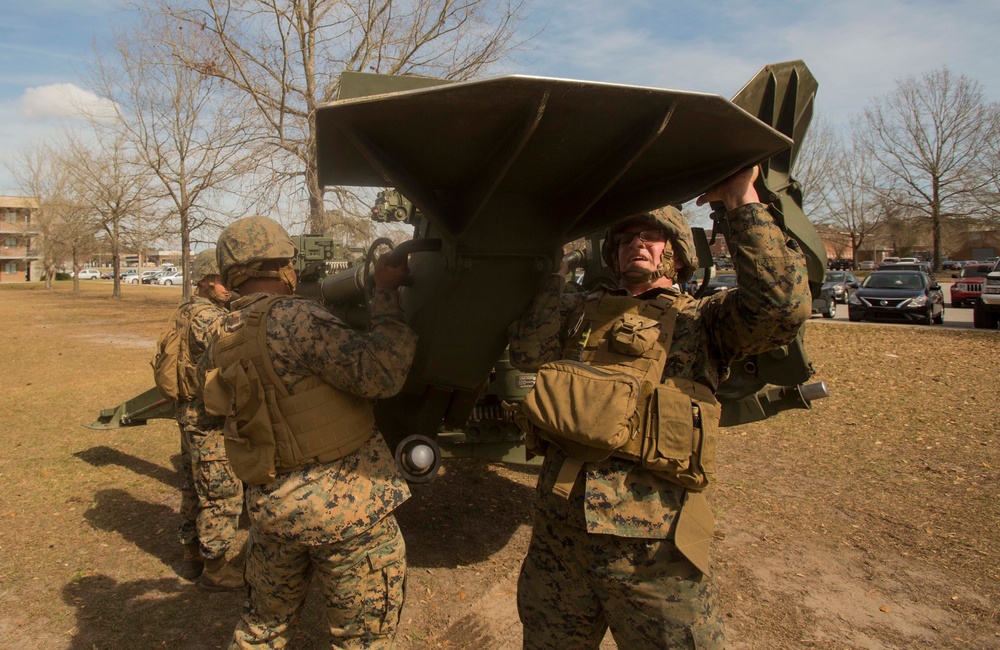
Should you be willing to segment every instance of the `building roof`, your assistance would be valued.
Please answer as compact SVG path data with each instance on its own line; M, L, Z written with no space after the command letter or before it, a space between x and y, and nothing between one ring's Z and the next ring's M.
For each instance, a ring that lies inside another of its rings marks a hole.
M0 196L0 209L8 209L12 208L17 209L38 209L38 203L35 198L25 197Z

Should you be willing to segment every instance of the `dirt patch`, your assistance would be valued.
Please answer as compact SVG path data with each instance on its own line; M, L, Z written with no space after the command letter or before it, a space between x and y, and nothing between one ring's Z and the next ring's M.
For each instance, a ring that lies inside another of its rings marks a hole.
M788 412L768 421L726 430L721 443L719 482L710 495L719 523L714 555L732 649L817 648L827 649L998 648L1000 520L1000 385L996 371L1000 342L998 333L813 321L807 327L807 347L819 378L828 382L832 396L809 411ZM52 292L29 286L0 287L5 326L0 342L0 442L6 451L0 457L0 646L23 648L225 648L241 607L238 594L202 594L176 575L181 555L175 532L178 519L178 429L168 421L106 433L81 427L99 412L152 386L148 362L158 333L176 305L177 295L148 287L125 287L122 300L110 299L110 286L82 286L82 295L71 295L69 282ZM535 469L453 459L437 481L420 487L398 513L410 555L407 599L397 645L402 649L445 648L509 649L521 647L514 597L517 572L528 543ZM326 648L318 598L311 596L290 648Z

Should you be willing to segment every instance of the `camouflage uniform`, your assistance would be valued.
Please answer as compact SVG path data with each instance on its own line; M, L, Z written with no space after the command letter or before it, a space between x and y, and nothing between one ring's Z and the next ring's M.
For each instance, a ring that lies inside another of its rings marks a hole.
M316 572L324 598L332 642L338 648L388 648L393 641L402 606L406 548L392 512L410 496L384 440L375 430L371 438L357 451L329 464L312 462L296 470L279 474L270 483L246 487L246 503L251 522L245 572L247 591L242 618L234 633L231 648L284 648L289 631L301 611L312 574ZM393 395L402 387L416 348L416 334L404 323L397 291L376 290L371 305L372 329L367 333L355 332L314 302L289 296L274 303L266 320L267 343L276 375L290 392L301 380L314 375L333 387L370 399ZM227 333L240 330L253 304L272 295L257 293L235 300L223 327ZM201 368L212 366L211 347Z
M182 544L199 544L202 557L209 560L225 557L235 537L242 508L242 483L235 475L226 457L222 436L216 419L207 417L198 401L178 400L176 414L181 434L181 473L183 477L179 536ZM190 320L188 331L188 345L192 361L197 362L204 353L210 337L226 312L207 298L194 295L179 312L178 318ZM202 309L191 318L191 312L203 305L211 305L206 309Z
M551 491L565 454L549 445L537 487L537 509L530 546L518 583L518 609L524 628L524 648L597 648L609 625L620 648L722 648L724 636L714 578L699 571L675 548L673 537L686 489L623 458L585 464L567 500ZM790 342L810 313L811 302L803 258L792 241L789 245L764 206L750 203L728 213L740 289L693 301L680 310L663 376L694 380L715 391L735 360ZM555 274L519 321L510 326L510 359L522 370L532 371L577 346L571 329L582 319L584 306L595 294L562 294L564 280ZM659 295L679 295L677 288L653 289L637 297L647 301Z

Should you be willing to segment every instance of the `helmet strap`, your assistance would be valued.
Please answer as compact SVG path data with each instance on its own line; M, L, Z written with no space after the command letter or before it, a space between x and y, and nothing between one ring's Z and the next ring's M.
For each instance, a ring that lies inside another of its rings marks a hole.
M297 284L297 277L292 263L289 259L288 262L277 270L259 270L265 261L259 261L246 265L236 265L229 272L231 290L235 290L242 284L252 278L269 278L280 279L289 289L294 294Z

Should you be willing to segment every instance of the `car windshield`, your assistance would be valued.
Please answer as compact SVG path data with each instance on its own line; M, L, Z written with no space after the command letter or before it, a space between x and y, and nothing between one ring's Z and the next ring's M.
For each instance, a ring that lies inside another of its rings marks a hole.
M869 289L885 289L918 290L924 288L924 282L921 274L915 273L896 273L889 272L885 273L873 273L866 278L862 286Z
M983 277L991 271L991 267L986 265L980 265L976 266L969 266L962 269L960 273L960 278L979 277Z
M846 273L838 272L826 273L825 283L826 282L838 283L846 280Z

